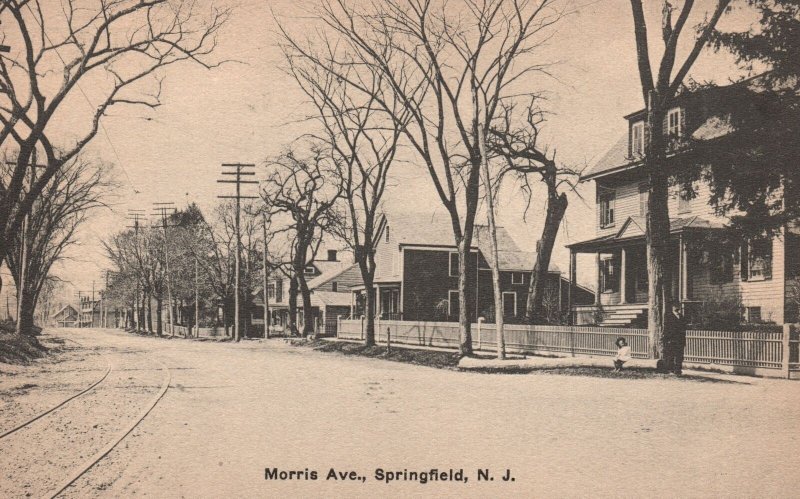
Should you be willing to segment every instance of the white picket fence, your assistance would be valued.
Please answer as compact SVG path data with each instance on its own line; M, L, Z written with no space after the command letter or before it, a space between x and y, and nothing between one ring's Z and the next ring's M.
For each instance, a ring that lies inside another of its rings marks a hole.
M798 352L800 345L797 329L785 324L782 331L717 331L695 330L687 331L685 361L690 363L738 366L751 368L782 369L787 375L791 371L800 371ZM554 353L574 355L609 356L616 354L615 340L623 336L631 347L632 357L648 359L650 350L649 336L646 329L589 326L505 325L504 330L506 346L509 351L529 353ZM451 348L459 348L459 328L457 323L447 322L421 322L386 320L376 320L376 341L386 343L388 329L392 343ZM481 351L496 351L496 330L493 324L477 323L471 325L473 349ZM338 339L363 340L365 324L363 319L339 319Z
M174 333L176 335L185 337L189 335L189 327L185 326L175 325L171 326L166 322L163 326L164 334L170 335ZM226 335L224 327L201 327L199 330L199 337L217 337ZM192 327L191 335L194 336L195 332Z

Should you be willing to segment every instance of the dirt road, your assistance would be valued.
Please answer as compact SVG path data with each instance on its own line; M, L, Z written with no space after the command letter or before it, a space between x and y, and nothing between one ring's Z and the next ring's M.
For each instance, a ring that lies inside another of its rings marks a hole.
M141 423L120 444L65 491L66 497L237 497L516 496L785 497L797 495L800 383L740 377L715 382L607 379L552 375L496 375L453 372L368 359L336 356L285 346L280 340L227 344L135 337L113 330L51 330L52 335L72 337L83 345L71 358L39 374L36 366L2 380L4 402L1 431L101 376L109 363L115 367L99 387L22 431L0 440L0 497L42 496L127 425L158 392L165 365L171 374L170 389ZM463 470L468 482L408 480L385 483L375 479L376 468L395 471ZM265 479L265 469L299 470L300 480ZM355 480L325 480L332 467L338 473L354 471ZM494 480L478 481L478 470L488 469ZM35 387L14 391L22 381ZM501 480L508 469L515 480Z

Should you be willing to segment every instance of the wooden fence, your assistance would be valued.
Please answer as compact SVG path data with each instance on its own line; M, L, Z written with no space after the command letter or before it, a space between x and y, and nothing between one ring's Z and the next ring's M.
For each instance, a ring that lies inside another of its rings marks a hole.
M749 368L780 369L788 376L790 372L800 372L800 340L797 327L785 325L782 331L759 330L747 331L717 331L695 330L687 331L685 361L690 363L726 365ZM619 337L625 337L630 346L633 358L649 358L650 340L646 329L600 327L596 326L572 326L506 325L504 329L506 346L509 351L527 353L552 353L573 355L610 356L616 353L615 341ZM386 342L387 329L391 330L391 341L395 343L450 348L457 348L459 344L459 328L457 323L447 322L423 322L376 320L376 341ZM496 351L496 330L494 324L477 323L472 325L472 348L479 351ZM337 338L362 341L365 321L361 319L340 320Z
M201 327L199 330L199 337L214 337L225 336L225 327ZM177 325L171 326L167 323L163 324L164 334L173 334L173 329L175 335L187 337L189 334L189 327ZM192 328L191 334L194 335L195 333L194 329Z

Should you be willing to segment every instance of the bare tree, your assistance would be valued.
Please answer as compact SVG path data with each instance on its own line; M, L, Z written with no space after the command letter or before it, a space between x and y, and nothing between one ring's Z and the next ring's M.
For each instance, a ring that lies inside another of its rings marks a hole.
M323 130L321 138L338 160L333 162L343 186L342 191L347 216L341 217L340 236L354 251L355 261L359 267L366 293L365 308L366 321L365 344L370 347L375 344L376 293L372 292L376 268L375 253L380 237L380 211L390 169L395 160L399 141L411 115L388 86L386 78L382 73L358 66L341 67L332 61L337 60L336 48L325 41L318 48L309 40L303 49L283 30L285 41L283 48L289 71L316 108L314 119L320 123ZM377 99L392 107L389 114L377 103ZM358 80L359 89L349 84L347 80ZM347 74L347 78L340 78L339 73Z
M343 68L357 65L381 75L392 91L392 101L376 96L375 103L401 124L406 112L411 113L409 126L403 128L403 134L426 167L436 191L451 220L454 238L459 254L459 295L460 351L464 356L472 353L470 325L472 306L470 281L476 271L469 263L477 208L479 203L481 155L477 128L482 127L485 136L503 101L526 93L519 80L536 72L547 73L547 66L532 60L533 51L551 34L554 25L565 14L558 0L485 0L459 3L460 9L445 1L427 0L389 0L356 10L343 0L332 0L324 4L319 14L325 27L319 36L323 38L331 33L344 47L335 66ZM335 74L353 88L369 94L372 89L344 71ZM393 106L394 98L402 104L402 116L398 116Z
M267 163L268 175L262 185L261 196L272 216L285 215L287 222L283 228L274 232L286 232L291 240L290 260L291 274L289 294L289 329L296 335L297 327L294 321L297 313L297 295L299 290L302 298L304 322L303 335L312 334L314 325L310 290L307 283L304 270L313 259L325 233L340 222L333 208L342 195L343 185L337 178L339 169L330 149L312 141L308 154L299 155L292 148Z
M522 109L521 116L517 116L516 106L512 104L504 106L503 113L498 116L490 131L490 154L505 163L499 177L511 174L520 182L522 192L527 200L526 214L539 187L542 183L546 191L545 204L545 218L541 235L536 244L536 259L531 274L526 309L526 320L530 323L536 323L543 320L547 315L544 305L545 290L552 253L561 223L568 207L568 200L566 190L573 190L579 178L579 170L557 162L555 151L550 152L547 147L540 144L539 133L545 119L545 114L536 104L538 99L532 98L530 104Z
M162 70L184 61L199 64L209 68L220 64L208 58L216 47L218 32L228 19L229 10L212 8L208 16L199 14L193 2L180 0L65 0L61 2L46 2L38 0L4 0L0 9L4 30L3 40L12 46L12 52L0 59L0 144L5 145L10 138L18 149L15 168L0 182L0 258L4 258L25 216L59 170L79 153L99 133L102 119L112 107L122 105L154 108L160 105ZM73 143L57 144L52 141L60 116L69 111L72 118L76 112L63 104L81 93L92 109L87 119L88 130L78 131ZM44 152L45 167L29 190L23 188L37 147Z
M76 242L75 232L86 220L90 210L104 206L103 199L113 187L109 166L95 163L79 156L56 172L39 198L34 203L26 225L26 230L16 234L13 248L24 249L24 251L10 251L6 256L6 261L16 284L20 301L19 330L24 333L31 333L36 309L42 289L54 277L49 274L53 264L63 258L64 250Z
M659 359L658 365L661 370L680 370L680 366L673 366L677 348L683 350L684 346L673 341L670 287L671 272L669 247L670 223L668 206L670 173L667 160L670 138L663 124L668 110L672 107L686 77L709 40L718 22L729 6L731 0L717 0L713 11L698 28L698 35L682 63L678 64L676 60L679 40L694 6L694 0L685 0L676 21L672 21L673 6L664 0L661 23L664 51L654 79L648 43L647 24L641 0L631 0L639 77L646 110L644 155L642 162L648 181L648 208L646 218L646 232L649 287L649 303L648 324L652 357Z

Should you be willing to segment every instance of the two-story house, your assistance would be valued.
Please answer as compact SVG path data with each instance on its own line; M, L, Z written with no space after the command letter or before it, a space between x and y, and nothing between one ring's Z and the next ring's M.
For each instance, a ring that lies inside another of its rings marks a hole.
M447 215L389 214L382 216L379 222L379 242L376 248L376 270L373 293L377 296L376 316L382 319L417 321L457 321L459 312L459 254L453 240L451 221ZM504 320L510 323L521 323L524 318L531 273L535 258L535 253L521 251L505 228L498 226L497 233ZM480 317L493 322L494 308L489 234L486 226L477 226L468 264L472 277L467 287L468 303L473 304L468 312L471 322ZM544 305L555 317L566 312L568 283L554 264L550 266ZM354 288L354 316L363 315L366 295L363 285ZM580 286L577 293L584 301L592 299L592 293Z
M670 289L673 300L682 304L689 314L706 301L739 303L744 320L752 322L781 322L797 320L796 304L791 297L791 288L796 284L799 251L797 225L787 225L776 237L745 240L730 230L728 219L718 216L710 202L710 188L704 181L698 180L686 185L674 182L669 201L670 225L672 252ZM648 287L645 234L648 194L648 183L642 167L645 137L645 110L625 116L627 131L618 143L583 176L582 181L593 181L596 188L596 237L569 245L572 274L576 268L576 253L589 253L595 256L597 290L593 306L573 306L575 323L621 326L646 324ZM730 123L730 107L736 103L724 101L723 87L684 94L668 113L663 125L670 138L670 160L673 167L703 169L702 165L687 164L687 152L696 141L734 139L737 132Z
M327 335L335 335L335 331L337 316L350 316L352 302L351 288L362 283L360 269L348 259L341 259L338 250L327 250L327 259L316 259L308 263L304 270L306 281L311 292L312 312L318 327L318 334ZM280 271L276 271L268 280L267 291L271 325L281 332L288 322L289 312L289 295L290 279ZM262 288L254 291L253 304L250 316L250 323L263 331L264 305ZM296 322L301 329L304 317L302 297L298 290L298 316Z

